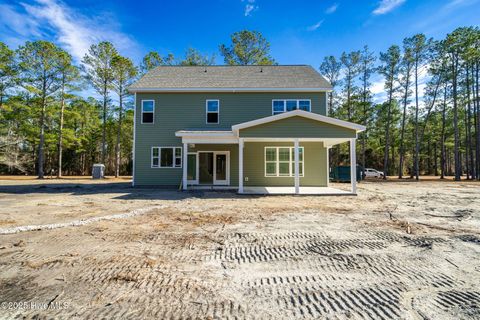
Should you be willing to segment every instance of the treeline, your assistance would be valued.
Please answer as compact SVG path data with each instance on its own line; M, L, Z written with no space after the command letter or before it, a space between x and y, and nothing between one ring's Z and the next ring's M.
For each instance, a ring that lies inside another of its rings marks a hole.
M480 31L478 27L464 27L455 30L444 39L438 40L430 39L421 33L404 39L402 45L393 45L377 57L366 45L362 50L344 53L339 57L330 56L325 57L320 67L320 71L332 84L335 90L330 95L328 101L329 116L364 124L368 129L359 135L360 143L358 161L360 165L382 169L388 175L396 175L400 178L407 176L418 179L420 175L439 175L443 177L453 175L455 180L460 180L462 175L467 179L480 179L480 110L479 87L480 59ZM380 76L384 84L384 97L382 103L374 103L372 93L372 80ZM348 153L342 146L333 149L331 153L331 162L336 163L348 162Z
M344 53L339 57L325 56L319 71L335 86L328 98L328 112L330 116L366 125L367 130L359 135L358 161L362 166L382 169L389 175L407 176L432 175L450 176L480 179L480 110L479 87L480 59L480 32L478 27L457 28L441 40L430 39L421 34L406 38L401 45L394 45L377 55L366 46L362 50ZM187 50L184 57L178 59L171 54L163 56L154 51L148 53L137 67L130 58L119 55L113 44L105 41L92 45L82 60L76 64L68 53L51 42L34 40L14 50L0 42L0 173L14 174L63 175L90 175L92 165L97 162L106 164L107 175L131 175L132 161L133 101L126 88L141 75L158 65L213 65L216 57L205 55L192 48ZM270 56L270 43L258 32L245 30L231 34L231 43L218 46L225 63L230 65L275 64L275 60ZM339 145L330 152L332 165L348 162L347 146ZM381 104L373 99L372 85L381 80L384 88ZM84 98L80 93L92 88L101 99Z
M130 175L132 171L133 100L127 89L130 84L147 71L160 65L211 65L215 63L215 56L204 55L194 48L189 48L182 59L170 54L163 56L154 51L148 53L137 67L129 57L122 57L111 42L93 44L80 62L76 64L71 55L55 44L47 41L32 41L14 50L0 41L0 174L37 174L39 178L49 175L60 177L64 174L71 175L90 175L93 163L104 163L108 175ZM259 32L244 30L231 35L231 44L218 46L226 64L244 65L251 64L275 64L274 60L269 56L269 44ZM80 94L92 88L100 98L85 97Z

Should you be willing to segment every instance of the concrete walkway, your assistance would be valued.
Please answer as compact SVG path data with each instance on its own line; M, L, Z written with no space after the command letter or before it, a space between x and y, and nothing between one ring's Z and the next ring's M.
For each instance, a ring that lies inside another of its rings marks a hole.
M243 194L252 194L275 195L290 195L295 194L295 187L244 187L244 191ZM351 191L347 191L334 188L330 187L300 187L299 195L323 195L327 196L336 195L355 195Z

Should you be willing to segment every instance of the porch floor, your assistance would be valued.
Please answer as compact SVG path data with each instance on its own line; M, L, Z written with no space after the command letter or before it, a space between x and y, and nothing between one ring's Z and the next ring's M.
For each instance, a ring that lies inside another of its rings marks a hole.
M244 191L243 194L247 194L254 195L252 194L271 195L290 195L295 194L295 187L244 187ZM351 191L347 191L330 187L300 187L299 194L302 195L322 195L326 196L335 195L354 195Z

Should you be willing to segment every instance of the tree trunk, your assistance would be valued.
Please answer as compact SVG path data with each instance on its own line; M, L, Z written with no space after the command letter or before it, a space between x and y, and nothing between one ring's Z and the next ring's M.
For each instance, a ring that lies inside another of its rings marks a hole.
M400 142L399 159L398 178L401 179L403 178L403 173L404 151L405 153L404 146L404 135L405 131L406 115L406 111L408 99L409 77L409 69L407 66L407 72L405 88L405 92L403 102L403 112L401 130Z
M471 120L472 114L471 102L470 91L470 82L469 71L469 67L467 64L466 71L466 77L467 99L467 136L467 163L470 162L470 173L471 179L475 179L476 175L476 171L473 152L472 139L472 133L471 128L472 124Z
M368 122L367 97L368 99L367 86L367 70L368 66L365 64L364 70L365 70L363 77L363 124L366 128L364 132L361 133L362 139L361 145L362 161L362 165L365 170L366 164L366 145Z
M455 177L455 181L460 181L461 177L461 167L459 149L459 136L458 119L457 82L458 60L458 56L454 52L452 62L452 78L453 100L453 109L454 113L453 117L454 127L454 157Z
M419 110L418 93L418 57L415 61L415 98L416 102L415 113L415 142L414 163L414 167L415 177L418 182L419 178L419 146L418 125Z
M123 99L122 93L120 93L119 96L119 115L118 124L117 137L115 155L115 176L117 179L119 175L120 165L120 147L121 139L122 119ZM120 92L122 92L123 88L120 88Z
M388 165L390 138L390 128L391 108L393 92L393 83L391 83L389 90L388 109L387 114L387 118L385 132L385 140L384 161L384 171L383 180L386 180L386 178L388 174Z
M107 113L108 93L108 89L106 81L104 84L103 101L103 116L102 145L102 165L103 163L106 167L106 125Z
M446 115L447 93L447 84L445 83L444 93L444 97L442 115L442 120L441 141L441 175L440 179L444 179L446 170L446 151L445 144L446 136L445 138L446 124Z
M475 129L476 128L475 150L476 156L476 168L477 180L480 180L480 109L479 84L479 71L480 67L479 62L476 63L475 78L475 83L474 88L476 111L476 115L475 119L476 123Z
M333 114L333 89L329 94L329 114L327 114L331 117Z
M42 88L42 97L41 99L42 107L40 123L40 136L38 148L38 179L43 179L44 177L44 141L45 143L44 136L45 128L46 106L46 85L47 87L46 81L45 74L44 72L44 76Z
M57 178L61 178L62 174L62 164L63 142L63 130L64 120L65 98L64 94L65 88L65 78L63 78L61 94L61 100L60 121L59 127L58 146L58 161Z

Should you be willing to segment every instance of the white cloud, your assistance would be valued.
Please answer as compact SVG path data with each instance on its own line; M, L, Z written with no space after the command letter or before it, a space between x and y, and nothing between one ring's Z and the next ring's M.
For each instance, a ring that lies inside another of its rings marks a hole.
M245 6L244 16L249 16L251 15L253 11L257 10L259 7L255 3L256 0L242 0L242 2L247 2Z
M131 54L136 51L137 46L135 42L127 35L119 31L117 25L101 15L95 19L84 16L67 6L63 3L56 0L37 0L31 4L21 3L21 6L16 7L12 6L3 6L0 10L0 17L4 18L8 13L9 19L0 19L3 21L8 21L8 26L10 31L24 38L23 40L31 40L39 37L46 39L50 37L71 54L77 62L80 61L88 50L89 46L100 41L110 41L124 54ZM1 30L5 26L0 26Z
M327 14L331 14L335 12L336 12L336 11L338 8L339 4L337 3L334 4L328 8L326 9L325 13Z
M382 15L387 13L390 12L403 4L406 0L381 0L378 6L373 12L374 15Z
M315 24L308 27L307 30L310 31L314 31L316 30L323 24L324 20L321 20Z

